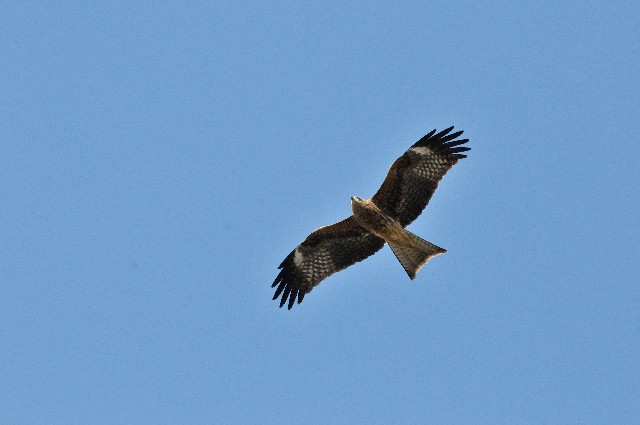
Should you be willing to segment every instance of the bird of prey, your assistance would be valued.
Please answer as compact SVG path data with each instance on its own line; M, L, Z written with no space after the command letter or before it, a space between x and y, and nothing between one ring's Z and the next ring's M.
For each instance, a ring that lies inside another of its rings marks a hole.
M420 215L435 191L439 182L451 167L467 155L461 153L471 149L463 146L469 139L457 139L464 131L451 132L452 126L436 134L435 129L420 139L392 164L380 188L371 199L365 200L358 197L351 197L352 215L342 221L316 229L286 257L279 267L280 271L272 285L277 288L273 300L281 296L280 307L287 305L290 310L295 302L301 303L306 294L327 277L365 259L378 251L387 243L412 281L418 270L432 258L447 251L404 229Z

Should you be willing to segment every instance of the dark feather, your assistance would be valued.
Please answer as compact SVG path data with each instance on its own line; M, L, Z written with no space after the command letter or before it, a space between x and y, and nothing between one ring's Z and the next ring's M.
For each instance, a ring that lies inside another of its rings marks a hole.
M305 295L327 277L356 263L363 260L381 249L385 241L369 233L358 225L352 216L346 219L334 224L320 228L313 232L293 251L284 260L279 267L281 269L272 286L278 285L273 300L277 299L281 295L280 308L288 302L287 307L291 309L296 299L298 303L301 303ZM296 264L296 249L299 256L299 264Z
M393 163L383 183L377 193L373 196L372 201L383 211L399 220L402 225L406 226L415 220L425 208L438 186L439 182L446 173L458 160L467 157L459 152L469 151L468 147L456 147L467 143L468 139L455 140L458 136L462 135L462 131L449 134L454 127L450 127L434 135L435 129L419 140L407 151Z

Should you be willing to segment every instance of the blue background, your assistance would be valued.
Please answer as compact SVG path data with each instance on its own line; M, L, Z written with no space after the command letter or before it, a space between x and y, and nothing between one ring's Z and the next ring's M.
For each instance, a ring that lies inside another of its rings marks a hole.
M636 2L443 2L58 2L5 2L0 19L0 423L109 423L342 423L539 424L640 423L640 173L640 3ZM426 132L452 125L464 130L473 150L448 173L426 211L409 229L450 252L431 261L411 282L388 248L325 281L292 310L279 309L270 287L282 259L314 229L350 215L349 196L371 197L393 161Z

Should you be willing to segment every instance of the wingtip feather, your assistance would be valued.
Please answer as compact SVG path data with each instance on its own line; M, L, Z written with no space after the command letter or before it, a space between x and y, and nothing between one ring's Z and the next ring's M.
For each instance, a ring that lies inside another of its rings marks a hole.
M441 143L445 143L458 137L462 134L463 134L463 131L458 131L447 135L446 136L441 138L440 141Z
M280 308L283 307L287 300L291 291L291 287L287 286L282 296L280 303Z
M455 127L453 126L451 126L443 130L434 136L433 137L434 139L438 139L447 134Z
M297 294L298 290L294 290L296 289L292 290L290 295L289 296L288 309L289 311L292 307L297 297Z
M468 142L468 139L454 140L465 132L461 130L451 133L455 126L451 126L435 134L437 130L435 129L430 132L415 143L412 148L423 146L438 148L457 146Z
M461 145L466 143L470 140L468 139L458 139L460 140L455 140L444 143L443 142L443 146L449 147L453 147Z
M286 285L284 282L281 282L276 291L272 299L274 300L278 298L278 297L282 292L285 289Z

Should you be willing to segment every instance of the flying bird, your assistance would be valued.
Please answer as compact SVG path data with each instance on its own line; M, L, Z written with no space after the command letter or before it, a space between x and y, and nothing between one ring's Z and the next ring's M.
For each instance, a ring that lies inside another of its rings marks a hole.
M281 296L280 308L286 304L290 310L295 302L301 303L306 294L327 277L369 257L378 251L387 243L412 281L418 270L432 258L447 251L404 229L419 216L430 200L440 181L450 168L467 155L461 153L471 149L463 146L469 139L457 139L464 131L452 132L453 126L436 134L435 129L420 139L392 164L380 188L370 200L351 196L352 215L342 221L316 229L286 257L279 267L280 271L272 285L277 288L273 300Z

